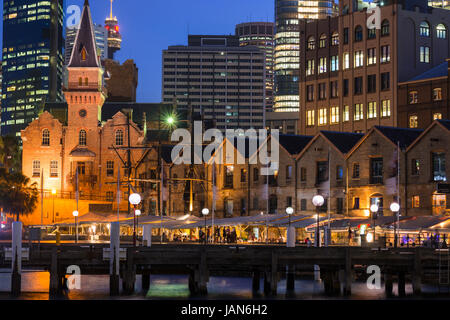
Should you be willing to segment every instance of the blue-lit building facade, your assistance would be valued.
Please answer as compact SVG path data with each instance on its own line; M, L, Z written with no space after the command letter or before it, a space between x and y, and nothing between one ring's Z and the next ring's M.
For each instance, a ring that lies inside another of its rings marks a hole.
M63 62L63 0L3 0L3 56L2 67L3 71L1 115L1 135L20 135L20 130L24 129L30 122L37 118L45 103L52 101L63 101L62 88Z
M299 28L299 19L320 19L337 14L337 6L334 0L302 1L298 1L275 0L275 20L276 24L275 45L275 94L273 111L278 112L299 112L299 82L300 58L299 54L300 46L299 41L300 37Z

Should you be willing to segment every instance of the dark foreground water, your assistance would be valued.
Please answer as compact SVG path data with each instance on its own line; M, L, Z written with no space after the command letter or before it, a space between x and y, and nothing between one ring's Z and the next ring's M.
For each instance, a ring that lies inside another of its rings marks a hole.
M201 298L192 298L189 293L187 276L176 276L152 275L149 292L142 292L141 283L141 276L137 274L136 285L136 293L130 296L122 296L114 299L132 300L155 299L178 299L182 300L193 299L267 299L262 295L254 296L251 290L252 280L247 277L211 277L208 286L208 296ZM109 276L89 276L81 276L81 290L70 290L66 297L57 299L86 300L97 300L112 299L109 295ZM324 295L323 282L311 280L297 280L295 284L296 289L294 297L286 297L286 280L280 280L278 288L278 295L270 299L300 299L305 300L344 299L343 296L331 297ZM22 273L22 296L18 299L37 300L48 300L49 273L38 271L28 272ZM384 289L369 290L365 282L355 282L352 286L352 296L347 298L359 300L386 299ZM0 299L12 299L9 295L10 285L10 274L5 270L0 275ZM412 296L412 285L406 284L406 293L408 298L424 298ZM424 295L436 293L436 289L427 286L423 286ZM397 288L394 282L394 293L397 294Z

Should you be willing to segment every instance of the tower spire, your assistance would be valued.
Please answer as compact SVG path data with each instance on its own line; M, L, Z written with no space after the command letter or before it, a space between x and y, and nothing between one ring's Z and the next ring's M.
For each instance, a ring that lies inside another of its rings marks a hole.
M110 6L110 18L112 21L113 17L113 0L110 0L111 5Z

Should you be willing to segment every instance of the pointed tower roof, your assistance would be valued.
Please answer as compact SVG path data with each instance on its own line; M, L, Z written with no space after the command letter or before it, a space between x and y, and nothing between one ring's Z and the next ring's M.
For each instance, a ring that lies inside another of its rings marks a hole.
M88 0L85 0L82 14L78 32L77 33L68 67L100 67L97 54L97 49L95 41L94 30L90 11L89 2Z

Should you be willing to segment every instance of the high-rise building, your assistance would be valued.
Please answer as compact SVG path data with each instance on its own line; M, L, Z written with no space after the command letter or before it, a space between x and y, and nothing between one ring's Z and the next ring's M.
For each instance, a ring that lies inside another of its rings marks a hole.
M311 135L323 130L367 133L374 125L396 127L400 125L398 107L400 103L398 93L399 83L415 82L417 77L426 73L445 62L450 54L450 45L449 36L450 16L447 10L429 7L426 0L405 0L385 1L378 4L381 14L380 28L368 29L367 24L367 2L348 0L341 0L339 16L327 19L309 21L300 21L300 43L305 46L305 50L300 49L300 133ZM416 92L408 106L410 115L417 116L416 122L422 123L430 120L420 119L418 110L412 115L412 111L417 108L417 90L411 90ZM432 105L438 111L437 105ZM426 92L431 95L431 91Z
M444 0L437 0L431 1L432 0L428 1L429 5L437 8L441 8L448 9L450 10L450 1Z
M293 1L275 0L275 17L276 23L275 46L275 95L273 108L275 112L299 112L299 74L300 64L299 56L300 44L299 19L320 19L337 14L337 7L334 0L302 1Z
M237 25L235 34L239 36L240 46L256 46L265 52L266 58L265 60L266 64L266 104L266 110L269 111L272 109L273 101L274 75L273 76L274 56L274 23L270 22L250 22L248 23L242 23Z
M178 110L191 110L195 113L202 113L205 120L216 120L216 127L220 130L241 128L264 128L265 97L265 53L255 46L240 47L238 36L205 35L203 36L189 36L188 46L172 46L163 51L162 99L166 103L176 103Z
M121 49L121 45L122 39L121 35L119 31L119 26L118 22L117 17L113 16L113 14L112 5L114 0L110 0L111 4L110 11L110 15L105 21L105 27L108 33L108 58L110 59L114 59L114 53Z
M101 25L94 25L94 33L97 49L100 50L100 57L102 61L108 58L108 31ZM65 46L65 50L64 54L65 58L64 64L67 65L69 63L78 28L66 28Z
M58 101L63 100L62 87L63 59L63 0L18 0L13 1L3 0L3 66L1 135L9 134L20 135L20 130L25 128L29 122L37 118L46 101Z

